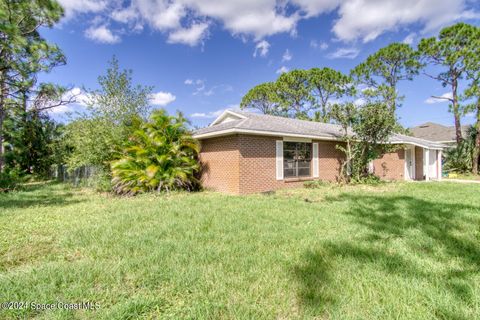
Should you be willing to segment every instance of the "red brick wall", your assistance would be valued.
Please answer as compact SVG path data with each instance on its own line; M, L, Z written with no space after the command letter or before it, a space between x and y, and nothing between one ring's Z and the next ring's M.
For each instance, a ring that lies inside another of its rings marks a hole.
M282 137L273 137L246 135L239 135L240 157L240 193L244 194L269 191L284 188L302 186L305 180L276 180L276 140L282 140Z
M331 181L333 182L337 181L340 175L341 164L344 159L344 153L335 147L340 143L331 141L315 141L319 143L319 176L321 180Z
M405 168L405 152L403 148L393 152L384 154L381 158L374 160L374 174L383 179L388 180L404 180Z
M236 134L231 136L220 137L203 140L201 142L200 160L202 167L202 175L201 179L203 187L209 189L226 193L236 194L240 193L239 188L239 146L238 142L239 138Z
M423 169L423 148L422 148L415 146L415 180L423 180L423 174L424 176Z
M285 188L302 186L306 180L314 180L311 178L276 180L275 164L276 150L275 140L282 140L282 137L273 137L250 135L234 135L230 136L207 139L201 141L201 148L200 159L205 169L202 175L202 182L204 187L223 192L235 194L244 194L268 191ZM319 180L335 181L338 179L343 153L336 148L337 142L323 141L313 141L319 144ZM404 172L404 154L403 149L397 152L385 155L380 159L374 161L375 171L382 178L391 180L398 179L403 180Z

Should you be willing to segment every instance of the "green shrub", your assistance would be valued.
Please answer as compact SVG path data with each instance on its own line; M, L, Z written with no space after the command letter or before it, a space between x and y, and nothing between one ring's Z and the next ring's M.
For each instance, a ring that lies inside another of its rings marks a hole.
M112 190L112 180L110 175L105 173L104 173L94 176L93 179L94 179L93 186L97 192L111 192Z
M365 176L361 176L360 178L353 180L352 181L353 184L360 184L373 185L377 185L385 183L386 182L382 180L377 176L373 174L369 174Z
M313 189L319 188L325 186L329 184L328 182L320 180L314 180L312 181L307 181L304 183L304 187L306 188Z
M130 140L131 144L124 150L123 155L120 159L112 162L112 185L113 191L119 194L134 195L138 193L154 191L193 190L200 188L196 175L200 168L197 158L199 150L198 142L192 138L185 126L186 120L182 115L170 116L163 110L157 110L151 114L150 121L142 125L140 130L136 131Z
M110 173L100 168L99 170L86 179L82 180L81 181L79 185L80 186L82 186L95 189L98 192L111 192L112 190L112 185L111 181L112 179Z
M448 172L466 173L472 171L473 163L473 159L475 146L476 136L477 132L475 126L470 126L465 136L463 141L455 147L446 150L445 155L445 159L443 169Z
M0 173L0 192L7 192L15 189L20 182L21 181L21 177L20 173L16 170L11 170Z
M450 149L445 152L445 162L443 167L445 171L449 171L461 173L471 172L472 168L473 142L468 141L462 141L459 145L454 148Z

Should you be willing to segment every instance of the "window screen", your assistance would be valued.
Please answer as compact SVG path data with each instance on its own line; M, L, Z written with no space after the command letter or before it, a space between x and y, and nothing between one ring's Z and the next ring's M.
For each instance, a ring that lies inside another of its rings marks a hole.
M283 148L284 170L284 178L295 177L307 177L311 175L312 143L294 142L284 142Z

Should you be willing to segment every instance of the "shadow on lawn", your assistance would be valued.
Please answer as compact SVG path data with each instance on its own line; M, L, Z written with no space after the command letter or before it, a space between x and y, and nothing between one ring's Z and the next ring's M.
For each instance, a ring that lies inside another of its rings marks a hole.
M353 222L364 227L364 236L362 240L324 242L316 252L310 251L304 255L302 263L293 270L300 289L298 295L300 302L310 314L327 316L343 293L339 284L331 281L335 276L335 262L352 263L357 266L374 270L379 268L388 274L394 274L401 277L430 282L434 288L438 283L441 289L450 293L458 303L446 307L447 301L440 301L441 305L434 305L436 315L441 318L456 319L472 318L471 310L475 310L475 298L472 284L480 269L480 245L475 235L480 223L480 206L460 203L456 204L427 201L419 198L407 196L388 196L344 194L326 199L326 201L347 202L349 208L343 213L351 217ZM408 249L407 255L395 251L393 241L401 237ZM434 271L422 265L414 257L419 257L443 266ZM456 267L452 265L452 261L456 261Z
M0 213L1 209L18 208L25 208L35 206L59 206L69 204L78 203L82 201L78 199L73 199L74 194L68 186L53 182L46 183L42 183L22 186L18 191L0 194Z

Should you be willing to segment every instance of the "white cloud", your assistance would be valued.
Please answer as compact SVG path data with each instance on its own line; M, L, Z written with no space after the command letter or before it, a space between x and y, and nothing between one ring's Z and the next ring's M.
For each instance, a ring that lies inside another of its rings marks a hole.
M360 107L366 104L366 100L363 98L356 98L358 99L354 100L353 104L356 106Z
M413 43L416 36L416 33L411 33L409 34L404 38L402 42L405 44L412 45L412 43Z
M346 41L362 40L366 42L373 40L383 33L403 30L413 25L421 28L421 34L437 31L441 27L461 19L479 19L480 13L474 10L474 0L451 0L447 1L431 0L301 0L231 0L227 1L213 0L135 0L128 1L109 0L60 0L66 11L67 18L82 14L91 13L101 15L107 25L113 20L126 25L125 30L137 32L147 25L153 30L165 33L169 42L186 44L192 46L199 44L206 35L211 24L218 24L233 35L246 39L252 38L255 42L259 42L269 36L282 33L296 34L297 22L331 12L339 17L333 23L332 31L339 40Z
M282 62L289 61L292 59L292 55L289 50L290 49L286 49L286 50L283 55L282 58Z
M214 95L217 91L224 92L228 92L233 91L233 87L231 85L227 84L219 84L207 87L206 81L201 79L194 80L190 79L187 79L183 82L187 85L191 85L195 87L195 89L192 94L193 95L197 95L201 94L205 96L210 96Z
M78 87L74 87L63 94L62 100L67 101L72 99L72 103L67 105L63 105L46 110L50 114L60 115L84 109L89 104L90 98L87 93Z
M194 81L196 87L194 92L191 94L196 95L204 91L206 87L205 81L200 79L198 79Z
M216 118L222 114L226 109L220 109L215 111L209 112L202 112L192 113L190 116L194 118Z
M296 24L300 17L296 12L287 16L285 8L287 2L282 3L272 0L258 0L254 1L236 0L223 1L213 0L180 0L186 5L200 16L204 16L221 21L226 29L235 35L252 35L257 41L267 36L284 32L294 32Z
M90 99L89 95L80 88L79 87L75 87L65 93L62 98L65 100L67 100L71 98L75 98L75 103L82 106L87 106L89 103Z
M120 38L118 35L114 35L110 29L105 25L101 25L99 26L92 26L85 31L85 36L90 39L100 43L113 44L120 42Z
M128 23L133 21L138 18L138 13L135 7L130 6L130 7L118 9L113 11L111 14L111 18L116 21L119 22L124 23Z
M155 93L151 94L150 99L150 103L153 105L165 106L176 100L176 96L169 92L163 92L162 91Z
M283 66L277 70L276 71L277 74L280 74L288 72L290 70L285 66Z
M103 11L107 6L107 2L102 0L59 0L59 4L60 3L64 10L66 19L72 18L76 15L84 13L95 13Z
M185 6L183 5L181 1L166 1L162 0L158 1L142 0L132 0L130 6L126 8L120 7L119 12L114 10L112 15L114 19L126 19L128 22L137 21L148 24L153 30L162 31L174 30L182 28L181 24L181 20L187 14Z
M194 24L188 28L181 28L176 30L169 34L167 42L170 43L176 43L185 44L191 46L195 46L204 39L207 33L208 23L198 23Z
M256 45L253 55L255 58L257 55L257 54L262 57L264 57L268 54L270 46L270 44L265 40L259 41Z
M449 99L452 99L453 96L451 92L447 92L438 97L431 97L427 98L424 102L428 104L433 104L438 103L449 102Z
M342 58L347 59L353 59L357 57L360 51L361 50L359 50L355 48L340 48L333 52L331 52L328 56L328 58L333 59L338 59Z
M301 11L305 14L305 17L312 17L317 15L323 13L329 12L335 9L342 1L340 0L293 0L292 2L300 7Z
M180 21L186 14L185 8L182 4L177 2L173 2L172 4L168 6L163 10L155 10L151 11L152 14L149 19L150 23L155 29L160 30L165 30L173 28L179 28L181 31L180 25ZM162 3L162 1L158 1L156 2L150 2L153 3ZM193 28L192 25L193 30L197 29L198 27ZM185 30L185 28L182 29Z
M213 88L208 89L210 90L204 91L204 95L206 96L210 96L214 94L214 88L212 87Z
M310 47L311 47L315 49L325 50L330 46L325 42L319 42L316 40L311 40L310 43Z
M229 110L234 110L239 109L239 105L237 104L231 104L224 108L213 111L207 112L201 112L193 113L189 116L191 117L196 118L216 118L221 115L224 111Z
M74 112L74 108L70 105L63 105L48 109L47 108L47 113L53 115L60 115Z
M429 0L389 0L382 1L360 0L350 0L342 2L338 10L339 18L335 23L333 27L333 31L340 40L349 41L357 39L362 39L365 43L373 40L383 33L389 31L396 31L403 27L413 24L418 24L423 27L422 33L434 31L462 17L475 15L476 13L466 11L466 0L451 0L447 1Z

